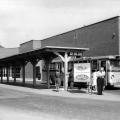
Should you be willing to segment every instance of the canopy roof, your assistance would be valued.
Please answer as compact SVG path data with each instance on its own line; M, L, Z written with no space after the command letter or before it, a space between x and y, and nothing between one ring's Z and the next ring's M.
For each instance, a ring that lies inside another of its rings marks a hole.
M52 49L56 50L54 49L61 50L70 50L68 51L73 50L78 51L76 50L81 51L88 51L90 49L88 48L84 48L72 47L67 47L55 46L45 46L46 49Z
M20 60L24 60L35 59L33 58L38 59L36 58L42 59L46 57L50 58L48 57L53 57L53 58L57 57L55 53L54 55L54 52L58 52L62 53L69 52L82 52L87 51L90 49L88 48L83 48L69 47L54 46L46 46L43 48L41 48L29 51L30 52L21 53L7 57L3 58L0 59L0 62L15 61Z

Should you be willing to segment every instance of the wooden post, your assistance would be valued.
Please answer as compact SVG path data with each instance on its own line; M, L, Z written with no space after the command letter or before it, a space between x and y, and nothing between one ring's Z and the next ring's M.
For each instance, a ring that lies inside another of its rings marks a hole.
M14 83L16 83L16 64L14 67Z
M50 63L51 62L47 60L46 62L47 72L47 87L49 90L50 86L50 78L49 80L50 76L49 78L50 74L49 67Z
M9 76L12 77L12 66L10 66L9 71Z
M3 83L3 67L1 67L1 83Z
M22 65L22 77L23 85L25 85L25 62L23 62Z
M68 52L65 52L63 57L60 53L56 52L53 52L60 57L64 63L64 78L65 78L63 83L64 85L64 90L67 90L68 86L68 61L69 61L71 57L68 56Z
M64 89L67 90L68 86L68 56L66 52L64 58L65 59L64 62L64 68L65 78L64 85Z
M36 85L36 64L38 63L37 59L32 59L31 62L33 66L33 87L37 86Z
M53 58L50 56L45 56L44 59L46 66L46 68L47 72L46 70L47 74L47 87L49 90L50 86L50 64Z
M33 87L37 86L36 85L36 64L33 64Z
M9 83L9 68L8 64L6 68L7 78L7 83Z

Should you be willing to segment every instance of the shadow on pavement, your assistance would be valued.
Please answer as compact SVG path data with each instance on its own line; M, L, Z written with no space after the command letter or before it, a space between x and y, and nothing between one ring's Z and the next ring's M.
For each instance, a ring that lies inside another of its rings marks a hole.
M109 86L104 89L106 90L120 90L120 86Z
M87 93L87 91L86 90L78 89L72 89L68 90L68 92L73 93Z
M39 89L48 89L47 84L45 83L36 83L36 85L34 87L33 84L31 81L24 84L21 82L17 82L19 81L15 82L12 81L8 83L5 81L2 83L1 84L11 85L12 86L17 86L30 88ZM55 86L53 85L51 85L50 88L55 88Z

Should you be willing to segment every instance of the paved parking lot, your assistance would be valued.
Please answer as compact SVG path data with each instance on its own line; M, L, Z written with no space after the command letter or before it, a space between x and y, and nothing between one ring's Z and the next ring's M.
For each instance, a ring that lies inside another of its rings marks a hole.
M38 94L41 95L39 94L43 95L56 96L62 97L81 98L86 98L90 99L103 100L116 101L120 101L120 89L115 89L107 90L103 91L103 95L97 95L96 92L92 91L94 92L92 94L88 93L88 90L86 89L80 89L82 90L75 89L67 91L65 91L61 88L59 92L56 92L55 89L40 89L42 88L38 89L25 87L17 86L2 84L0 84L0 88L6 88L12 90L20 91L25 92Z
M75 89L72 91L67 92L67 91L60 90L60 92L57 92L53 89L39 89L29 88L17 86L8 85L4 84L0 84L0 120L17 120L15 119L22 120L44 120L62 120L104 120L108 119L111 120L115 119L118 120L120 116L119 114L120 112L120 98L119 94L114 94L115 92L104 91L104 95L100 96L99 96L94 93L91 95L86 92L88 91L84 89L80 90ZM116 92L120 91L119 88Z

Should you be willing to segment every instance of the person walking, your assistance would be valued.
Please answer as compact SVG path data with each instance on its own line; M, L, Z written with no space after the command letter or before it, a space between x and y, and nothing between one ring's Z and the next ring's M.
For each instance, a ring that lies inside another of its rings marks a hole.
M98 95L102 95L102 93L104 85L105 72L103 67L101 67L99 71L97 73L97 93Z
M59 92L60 85L61 85L60 72L58 71L56 71L55 75L55 79L56 91Z

